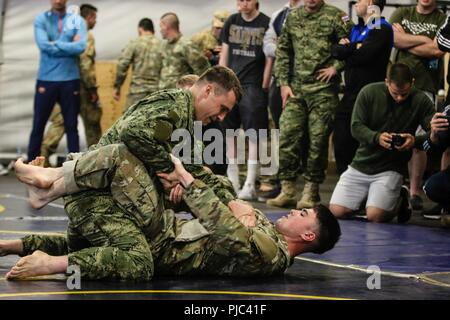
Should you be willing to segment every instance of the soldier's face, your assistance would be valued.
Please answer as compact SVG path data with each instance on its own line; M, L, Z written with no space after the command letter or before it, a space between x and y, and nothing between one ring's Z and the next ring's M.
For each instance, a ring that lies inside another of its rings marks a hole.
M422 7L427 8L432 7L436 5L436 0L419 0L418 2Z
M233 90L223 94L215 94L215 84L207 84L202 88L202 92L198 100L195 110L196 120L201 121L204 126L212 122L217 121L223 121L226 115L231 111L234 106L236 102L236 97Z
M242 13L249 14L256 10L257 6L257 0L239 0L237 1L238 11Z
M51 6L53 10L58 11L63 11L67 8L66 7L67 0L51 0Z
M93 29L95 27L96 23L97 15L96 13L94 13L90 14L87 18L86 16L86 21L88 28L89 29Z
M168 29L168 25L162 21L160 21L160 32L163 39L167 39Z
M301 239L304 241L313 241L318 233L319 227L318 225L317 214L314 209L303 209L301 210L291 210L289 214L277 220L275 224L278 231L284 235L290 238L295 239Z
M319 6L323 4L323 0L305 0L305 2L304 6L309 10L316 10Z
M357 16L362 18L363 17L367 14L368 4L369 6L369 0L357 0L357 2L355 6L355 9Z
M404 102L409 96L412 90L412 82L411 84L407 84L403 86L399 86L394 82L387 80L386 79L386 84L388 88L388 90L391 96L397 104L400 104Z

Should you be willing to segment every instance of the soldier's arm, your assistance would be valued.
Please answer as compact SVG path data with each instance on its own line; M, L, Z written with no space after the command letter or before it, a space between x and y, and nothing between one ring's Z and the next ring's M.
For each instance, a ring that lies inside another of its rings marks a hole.
M163 113L155 114L151 107L147 108L144 107L139 110L134 112L127 120L121 128L119 133L121 141L127 146L130 152L140 159L148 170L155 172L168 172L173 170L173 166L170 160L170 143L171 135L174 129L171 119L167 114Z
M420 116L421 122L420 124L423 129L423 130L427 132L428 133L423 135L417 136L415 138L415 147L421 149L423 148L423 145L425 141L429 135L431 131L431 119L432 119L435 112L433 104L430 99L424 96L422 100L417 104L422 106L423 113Z
M370 145L378 145L379 136L382 134L378 132L372 130L367 126L368 118L367 120L368 114L367 109L370 102L368 101L366 91L363 89L358 95L354 108L352 115L351 124L351 133L353 137L361 143L364 143Z
M335 40L336 42L343 38L346 38L349 34L353 26L352 22L349 19L346 13L342 12L336 16L334 22L334 26ZM333 57L332 56L331 62L331 66L333 66L336 70L338 72L342 71L344 69L345 63L342 61Z
M406 33L400 32L395 32L395 28L394 24L398 24L401 25L403 18L404 12L404 8L399 8L394 11L389 20L389 22L393 25L394 29L394 47L401 50L404 49L409 49L418 45L424 44L432 40L427 37L419 35L414 35Z
M228 179L224 178L220 178L211 172L207 170L206 171L202 165L185 165L186 169L191 173L193 177L200 180L206 184L215 194L220 200L220 201L226 205L232 200L236 199L236 195L233 188L231 183Z
M134 56L134 46L133 42L130 42L123 50L119 58L116 70L116 77L115 81L114 86L116 89L120 89L122 85L125 80L128 70L129 67L133 60Z
M435 40L429 42L425 44L419 45L408 49L409 52L417 56L418 56L430 59L436 58L437 59L442 57L445 53L440 50L436 44L437 43L437 39L433 39Z
M249 240L249 233L248 228L243 225L234 215L230 209L224 204L220 200L206 184L199 180L195 180L185 187L186 192L184 193L183 198L186 203L189 207L193 215L198 218L201 224L210 232L214 232L219 229L222 233L223 239L221 240L235 244L239 242L246 244Z
M437 42L438 48L442 51L446 52L450 52L450 15L447 19L445 23L439 31L437 35Z
M80 71L81 81L86 89L95 89L97 86L95 70L95 41L92 35L88 35L88 39L86 49L84 53L80 57Z
M392 46L392 34L389 28L382 25L380 29L374 29L370 31L366 39L362 43L360 48L357 48L357 44L353 43L349 45L352 49L351 54L346 58L346 63L352 66L356 66L365 65L372 63L386 48Z
M186 50L186 59L189 65L192 69L195 74L200 75L207 70L210 66L210 64L208 60L198 46L191 42L187 47Z
M275 76L277 77L279 86L289 86L289 63L293 49L290 31L291 25L291 21L294 14L291 14L287 17L285 25L282 30L281 34L278 40L278 44L276 52L276 56L274 70Z
M228 65L229 47L229 45L225 43L222 43L222 50L220 54L219 65L227 67Z

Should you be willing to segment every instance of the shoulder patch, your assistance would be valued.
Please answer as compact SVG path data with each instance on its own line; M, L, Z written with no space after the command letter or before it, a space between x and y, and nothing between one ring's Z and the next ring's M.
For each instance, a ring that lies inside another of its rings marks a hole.
M345 15L342 16L341 19L344 23L348 23L350 20L349 16L345 14Z
M177 123L180 119L180 118L179 114L175 111L174 110L170 110L168 114L169 119L172 120L173 123Z
M164 142L168 141L171 136L173 129L173 128L172 124L167 121L163 120L158 120L156 123L154 131L155 131L154 136L156 140L160 142Z
M256 247L259 252L266 262L270 263L277 256L278 248L277 244L276 243L271 237L266 234L262 232L257 230L253 230L253 233L252 240Z

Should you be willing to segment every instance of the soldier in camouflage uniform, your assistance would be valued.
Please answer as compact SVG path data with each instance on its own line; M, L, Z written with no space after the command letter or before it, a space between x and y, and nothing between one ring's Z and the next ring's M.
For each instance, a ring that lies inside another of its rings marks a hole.
M80 108L80 115L84 124L87 146L90 146L98 142L102 134L100 123L102 112L98 104L98 99L95 66L95 40L92 31L96 24L97 10L93 5L85 4L80 7L80 14L86 20L86 24L88 29L88 33L86 49L80 57ZM48 165L48 159L51 154L55 153L59 143L64 134L64 123L61 111L60 106L56 104L49 119L51 123L46 133L41 146L41 155L45 157Z
M225 21L229 17L230 13L225 10L216 10L213 16L212 27L196 34L190 40L195 44L202 50L204 54L208 59L211 65L217 65L219 61L219 57L221 50L221 46L220 37Z
M163 177L173 181L179 181L184 188L183 198L195 218L188 220L177 218L173 210L166 209L157 191L158 187L141 162L129 152L124 145L109 145L84 154L77 162L84 172L84 183L81 179L78 185L94 183L95 187L104 188L110 187L113 196L92 191L82 192L89 201L66 201L66 210L70 219L67 236L53 236L31 235L20 240L0 241L0 255L10 254L29 255L20 260L6 276L10 279L55 273L64 273L69 265L79 266L83 279L101 279L106 278L149 281L154 275L199 275L260 276L282 274L293 262L293 257L304 252L322 253L332 248L340 236L339 224L326 207L300 211L292 211L289 216L281 218L274 225L259 211L248 205L233 201L227 206L202 182L186 171L178 159L174 159L175 171ZM97 174L104 176L98 180Z
M124 111L137 102L142 99L158 90L162 64L161 62L162 58L161 43L154 35L154 27L151 19L145 18L139 22L138 28L139 38L131 41L123 50L118 62L116 74L114 97L115 100L120 100L120 89L125 80L129 66L132 65L132 77L129 92L126 103L124 107Z
M166 13L161 17L160 26L162 37L166 40L163 44L162 49L163 54L161 75L159 87L161 89L175 88L176 83L181 76L188 74L194 74L201 75L210 65L207 59L196 45L183 37L179 30L179 20L175 13Z
M345 13L331 5L325 4L323 0L310 0L305 2L305 6L291 12L288 16L280 37L276 54L275 73L281 88L284 109L280 121L280 158L279 177L282 181L282 191L277 198L268 200L267 204L274 206L282 206L313 207L320 203L319 186L324 180L328 153L328 141L334 119L335 109L338 103L337 86L340 80L339 73L343 68L343 63L331 57L331 46L348 35L351 26ZM302 197L296 205L296 190L295 185L302 152L307 152L308 157L304 174L305 184ZM289 83L289 53L292 49L294 53L294 75L291 83ZM309 150L301 150L300 142L307 129L309 136Z

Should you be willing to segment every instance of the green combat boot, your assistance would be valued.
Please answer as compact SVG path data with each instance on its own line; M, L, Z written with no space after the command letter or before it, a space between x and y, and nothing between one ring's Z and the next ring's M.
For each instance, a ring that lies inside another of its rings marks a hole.
M302 197L297 203L296 208L299 209L307 208L311 208L315 207L320 204L319 185L320 184L310 182L306 182L304 188L303 192Z
M295 181L285 180L281 182L281 193L275 198L267 200L266 204L270 206L279 207L294 207L296 203L296 199L295 192L296 194L295 185Z

